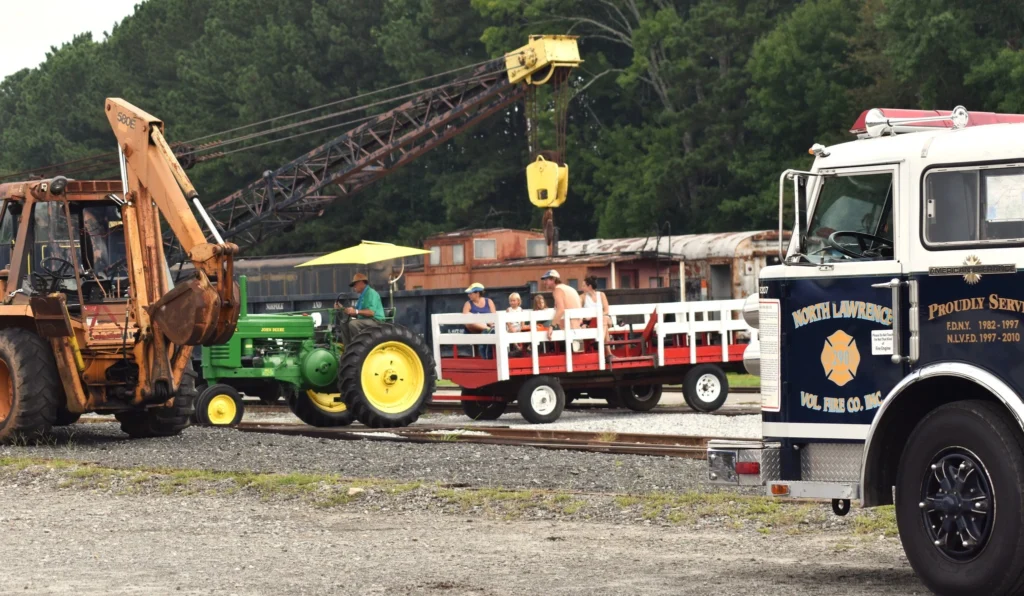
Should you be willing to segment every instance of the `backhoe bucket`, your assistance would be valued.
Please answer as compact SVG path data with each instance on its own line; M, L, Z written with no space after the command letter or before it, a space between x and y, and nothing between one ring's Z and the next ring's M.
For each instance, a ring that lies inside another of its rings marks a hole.
M557 207L564 203L566 198L568 185L568 166L545 160L542 156L538 156L537 160L529 165L526 170L528 189L531 203L540 208L550 208Z
M239 293L237 284L233 283L234 309L221 309L222 302L217 290L202 273L197 273L197 278L181 283L149 307L150 317L164 335L176 346L214 345L226 342L234 332L238 314Z

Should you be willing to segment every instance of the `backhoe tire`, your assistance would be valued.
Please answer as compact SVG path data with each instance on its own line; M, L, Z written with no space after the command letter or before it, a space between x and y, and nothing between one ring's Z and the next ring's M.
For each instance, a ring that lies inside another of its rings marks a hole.
M367 328L355 337L345 348L341 358L339 373L339 388L345 404L364 425L374 428L387 428L408 426L417 420L424 411L435 390L436 382L435 363L430 350L419 336L399 325L382 324Z
M23 440L34 441L47 434L56 421L63 391L52 350L47 342L32 332L17 328L0 329L0 441Z
M145 410L134 410L115 413L115 417L121 425L121 430L133 438L167 437L176 435L189 426L194 410L194 404L196 396L195 386L197 375L189 364L183 373L178 392L174 397L171 406L152 407Z
M77 423L82 414L80 413L73 413L67 410L65 406L60 406L57 411L56 419L53 424L54 427L67 426Z
M286 392L289 410L305 424L319 428L349 426L355 419L353 413L344 402L338 403L333 401L335 394L317 392L311 390L290 391Z

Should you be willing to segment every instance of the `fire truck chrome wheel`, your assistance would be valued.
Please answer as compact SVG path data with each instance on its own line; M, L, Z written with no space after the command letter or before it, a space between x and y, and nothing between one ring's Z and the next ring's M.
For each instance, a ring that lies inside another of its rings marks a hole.
M521 415L531 423L540 424L553 422L559 418L565 406L565 394L557 378L546 376L537 376L529 379L519 388L517 399Z
M335 398L341 395L338 393L325 393L319 392L309 389L306 393L313 405L324 412L333 413L343 412L348 408L342 401L334 402Z
M922 487L920 505L924 524L934 545L946 556L957 561L969 561L984 549L991 533L993 514L991 510L993 502L992 484L988 472L975 454L960 446L937 453L929 467L931 473L926 476Z
M418 356L412 348L400 342L390 341L376 347L367 357L361 372L362 384L366 396L375 408L385 413L401 413L413 407L422 392L425 377L423 367Z
M915 573L933 593L954 596L966 595L1006 596L1024 594L1024 434L1006 407L994 401L966 400L945 404L928 413L912 430L900 455L893 454L891 462L898 464L895 480L895 512L900 539L909 562ZM902 428L889 431L895 433L905 432Z

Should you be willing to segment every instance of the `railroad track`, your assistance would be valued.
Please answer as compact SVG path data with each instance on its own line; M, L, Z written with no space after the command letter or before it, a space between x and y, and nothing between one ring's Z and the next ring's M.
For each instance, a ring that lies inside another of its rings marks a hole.
M274 424L243 422L236 428L240 431L339 440L373 440L428 444L457 442L465 443L524 446L549 449L701 459L705 458L707 443L712 437L675 435L658 435L627 433L564 431L513 428L505 426L476 426L422 425L392 429L372 429L359 427L321 428L295 424Z
M605 404L572 404L565 407L566 411L589 411L620 414L625 414L633 412L625 408L609 406ZM288 407L282 402L271 405L245 402L245 409L246 413L265 414L282 414L289 413ZM428 403L426 411L439 413L462 414L460 402L456 401L444 401L446 402ZM708 414L723 416L755 415L760 413L760 409L756 407L727 407ZM643 414L648 415L683 413L699 413L687 406L658 407Z

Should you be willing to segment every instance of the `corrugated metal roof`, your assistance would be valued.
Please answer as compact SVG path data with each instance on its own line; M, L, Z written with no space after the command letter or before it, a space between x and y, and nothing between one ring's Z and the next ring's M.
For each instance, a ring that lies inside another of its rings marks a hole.
M757 240L777 238L777 232L765 231L748 231L711 234L699 234L668 236L659 239L654 236L605 240L599 239L580 241L559 241L559 256L572 256L631 253L636 254L644 253L649 254L658 253L688 260L694 260L712 258L734 258L739 244L745 240L752 238Z
M486 263L476 263L474 269L482 269L527 266L538 266L579 265L606 265L613 262L625 262L648 258L650 255L628 254L598 254L596 255L561 255L557 257L526 258ZM662 255L660 259L670 261L679 261L677 257L669 255Z
M426 240L444 239L476 236L476 235L500 232L512 232L538 234L527 230L519 230L507 228L488 228L484 229L476 229L462 230L430 236Z

